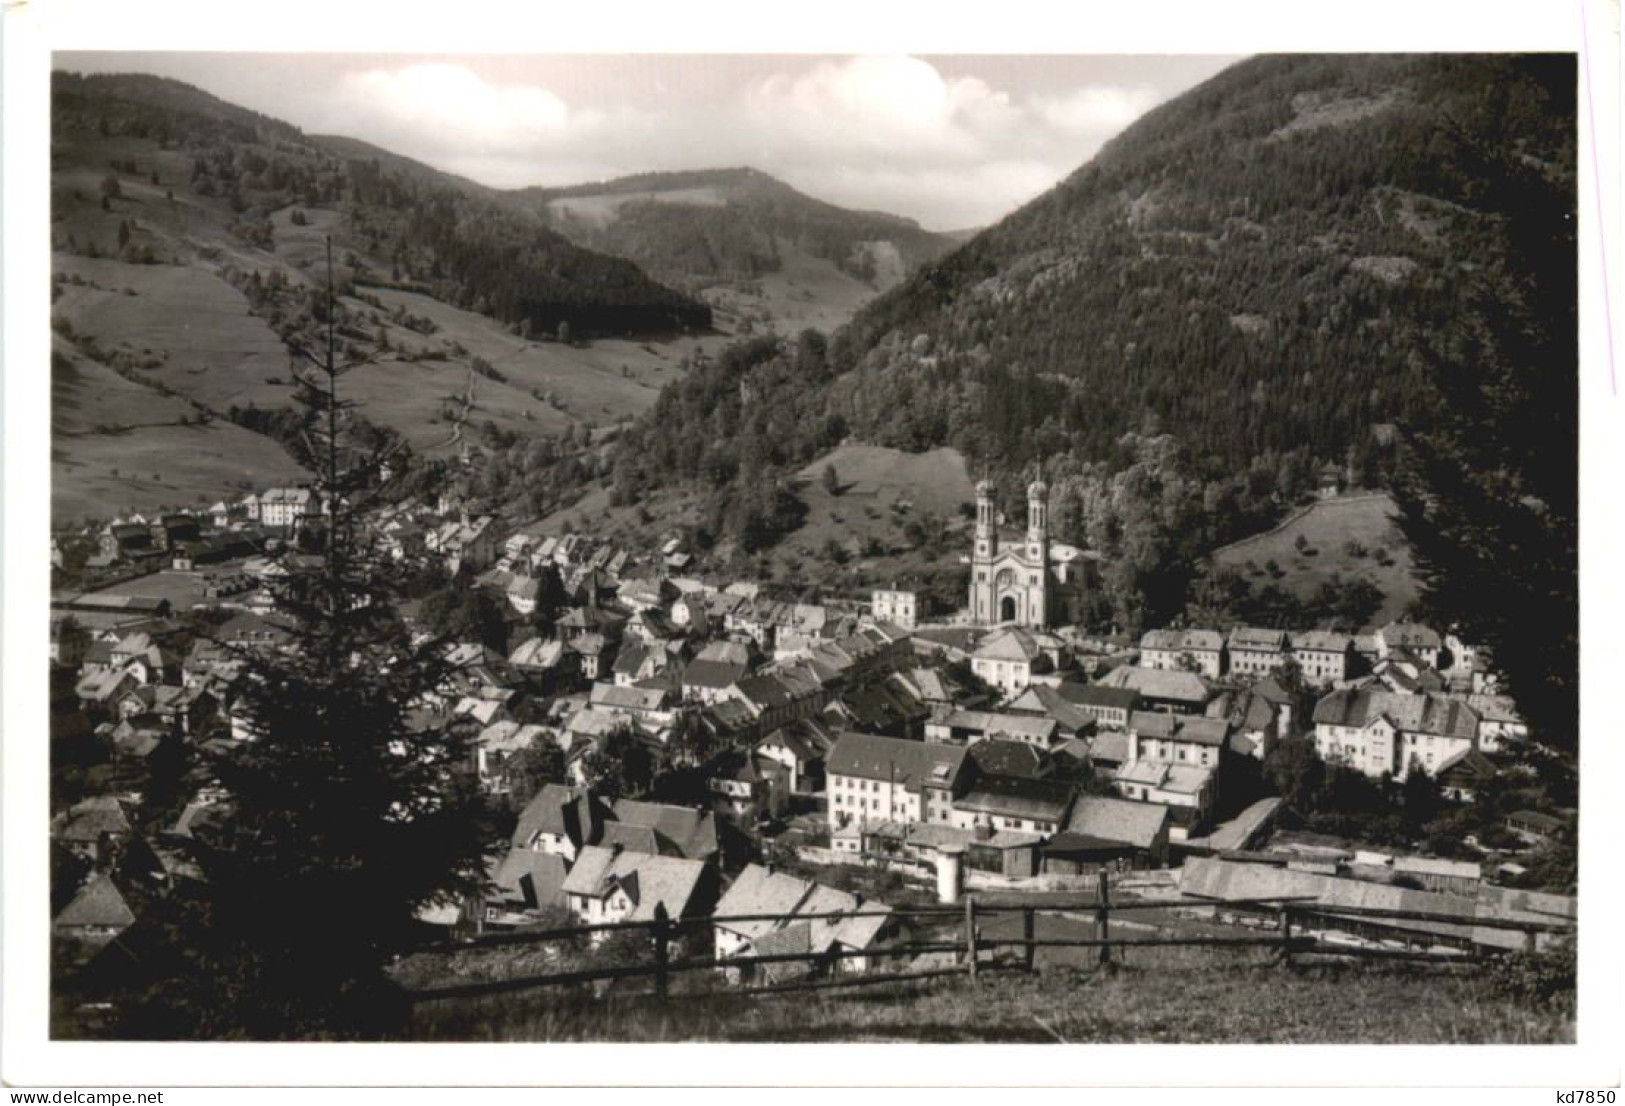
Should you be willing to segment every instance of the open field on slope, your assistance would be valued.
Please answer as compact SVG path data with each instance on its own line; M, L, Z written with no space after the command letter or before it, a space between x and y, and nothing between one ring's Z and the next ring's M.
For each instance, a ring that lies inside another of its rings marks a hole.
M860 308L890 284L874 287L839 270L831 261L809 255L782 239L778 244L783 267L750 282L721 284L701 289L699 293L718 313L718 326L731 331L740 329L740 319L749 318L757 331L771 330L790 337L809 327L830 333L853 317ZM889 276L898 277L897 265L883 265L883 269Z
M401 340L407 346L445 346L453 341L490 363L508 380L505 384L479 377L478 390L491 398L474 417L476 422L492 417L501 423L523 421L522 410L533 410L544 429L561 430L567 422L586 422L601 425L638 414L652 404L661 386L682 374L678 362L693 344L603 340L580 346L522 340L486 317L448 305L423 294L382 288L363 289L392 309L399 305L410 313L432 319L440 328L433 336L408 335ZM534 398L533 389L558 398L560 408ZM458 365L466 381L467 365Z
M720 206L726 202L720 190L714 186L694 187L593 195L560 197L548 201L547 206L552 213L594 224L601 227L614 221L620 207L628 203L655 200L665 203L704 206Z
M1399 616L1419 594L1408 547L1395 525L1396 505L1386 493L1363 493L1317 502L1298 512L1274 529L1218 549L1213 554L1214 563L1237 568L1256 587L1269 581L1267 573L1250 574L1248 564L1261 570L1273 559L1285 573L1279 584L1296 595L1308 596L1335 574L1349 581L1364 578L1380 588L1386 598L1372 622L1379 626ZM1392 563L1379 565L1376 553L1385 549ZM1303 553L1295 547L1301 535L1309 545ZM1365 549L1360 555L1351 542Z
M196 416L190 405L120 377L108 367L73 354L58 343L59 356L52 371L52 514L55 522L170 506L196 506L241 489L306 478L304 473L276 442L221 420L204 425L180 426L182 416Z
M811 508L815 501L824 504L862 502L887 507L897 503L911 503L914 509L933 512L945 516L957 513L961 505L973 501L974 489L962 453L945 447L922 453L909 453L886 447L846 443L804 468L798 476L817 485L803 493ZM824 468L834 466L839 477L840 495L831 499L821 483Z
M139 356L150 354L161 361L140 371L183 395L224 411L230 404L274 406L287 402L287 386L269 383L267 378L286 378L290 354L264 320L250 314L247 300L224 280L198 267L143 265L57 254L53 258L53 270L91 282L86 286L67 284L52 310L53 317L65 319L76 334L90 336L105 352L123 350Z

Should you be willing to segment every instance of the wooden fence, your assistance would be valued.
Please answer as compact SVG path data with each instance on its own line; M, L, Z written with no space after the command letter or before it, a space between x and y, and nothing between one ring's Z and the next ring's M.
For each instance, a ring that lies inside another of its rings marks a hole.
M1561 923L1319 904L1314 897L1112 902L1107 874L1101 873L1094 902L1068 905L987 903L967 894L962 906L928 906L796 915L770 914L711 916L673 921L658 904L653 919L489 935L437 948L465 950L566 941L612 933L647 933L652 956L647 962L427 988L408 992L413 1003L482 997L535 989L642 978L652 979L652 988L628 993L663 1000L672 997L671 982L678 974L804 962L829 969L832 977L729 988L729 994L761 994L914 981L957 975L973 979L986 970L1038 971L1037 951L1047 948L1098 949L1098 964L1108 968L1134 948L1274 949L1277 962L1290 966L1297 959L1329 957L1416 961L1458 965L1479 963L1510 950L1437 951L1432 948L1389 948L1329 941L1303 930L1312 926L1333 930L1341 923L1419 922L1524 933L1523 949L1534 952L1539 934L1572 934L1575 927ZM865 948L828 948L821 952L751 953L737 956L673 959L674 949L687 934L710 934L716 925L768 922L799 923L871 918L908 920L931 939L901 941ZM1196 909L1246 914L1265 932L1253 935L1112 936L1112 917L1143 912ZM912 970L840 975L837 967L843 960L891 961L901 957L950 956L953 962ZM1044 938L1035 935L1037 915L1090 916L1097 936ZM1019 916L1020 936L991 936L984 923L1001 916ZM1014 960L996 958L1000 947L1019 950Z

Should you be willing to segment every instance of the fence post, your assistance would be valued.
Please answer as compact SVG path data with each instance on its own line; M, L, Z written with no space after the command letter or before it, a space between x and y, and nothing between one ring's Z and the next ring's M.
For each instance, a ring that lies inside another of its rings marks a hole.
M967 954L968 973L972 979L976 979L978 972L978 955L975 916L976 909L974 895L966 894L965 899L965 939Z
M654 912L652 932L654 941L655 969L654 973L657 999L664 1001L668 997L669 931L669 916L662 902L657 902Z
M1109 882L1106 868L1102 866L1098 873L1098 893L1099 901L1097 916L1099 936L1102 942L1109 942ZM1109 943L1102 943L1100 947L1099 962L1102 967L1109 967L1111 963L1111 951Z
M1537 952L1538 948L1538 940L1537 931L1533 929L1524 930L1524 951L1528 954L1533 954Z
M1281 949L1281 961L1290 968L1292 961L1292 934L1291 929L1290 904L1281 903L1279 907L1280 912L1279 923L1282 944Z
M1023 962L1025 971L1029 973L1034 972L1036 948L1033 943L1035 936L1035 909L1031 906L1024 906L1022 912Z

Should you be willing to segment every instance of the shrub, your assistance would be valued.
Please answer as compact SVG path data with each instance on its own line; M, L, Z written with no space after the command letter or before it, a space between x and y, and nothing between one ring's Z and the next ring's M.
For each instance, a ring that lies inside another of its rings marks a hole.
M1524 952L1510 953L1497 959L1490 968L1490 982L1497 992L1515 1001L1545 1006L1573 1000L1577 975L1576 945L1571 938L1555 941L1545 949L1531 953Z

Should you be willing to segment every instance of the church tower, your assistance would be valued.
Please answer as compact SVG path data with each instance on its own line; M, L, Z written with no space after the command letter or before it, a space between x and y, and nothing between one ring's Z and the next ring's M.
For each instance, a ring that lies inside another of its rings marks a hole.
M1028 591L1026 624L1038 628L1048 627L1050 613L1048 539L1047 529L1048 491L1040 470L1035 472L1035 478L1028 488L1028 523L1026 539L1026 559L1029 569L1031 583Z
M997 533L992 484L985 478L976 484L976 512L975 539L973 560L977 563L990 562L997 552Z
M1048 506L1048 489L1039 472L1028 488L1028 502L1027 555L1030 563L1041 566L1048 566L1047 514Z
M976 514L969 601L969 608L974 622L979 625L991 624L995 602L992 581L992 563L997 553L998 542L992 483L985 478L976 485Z

